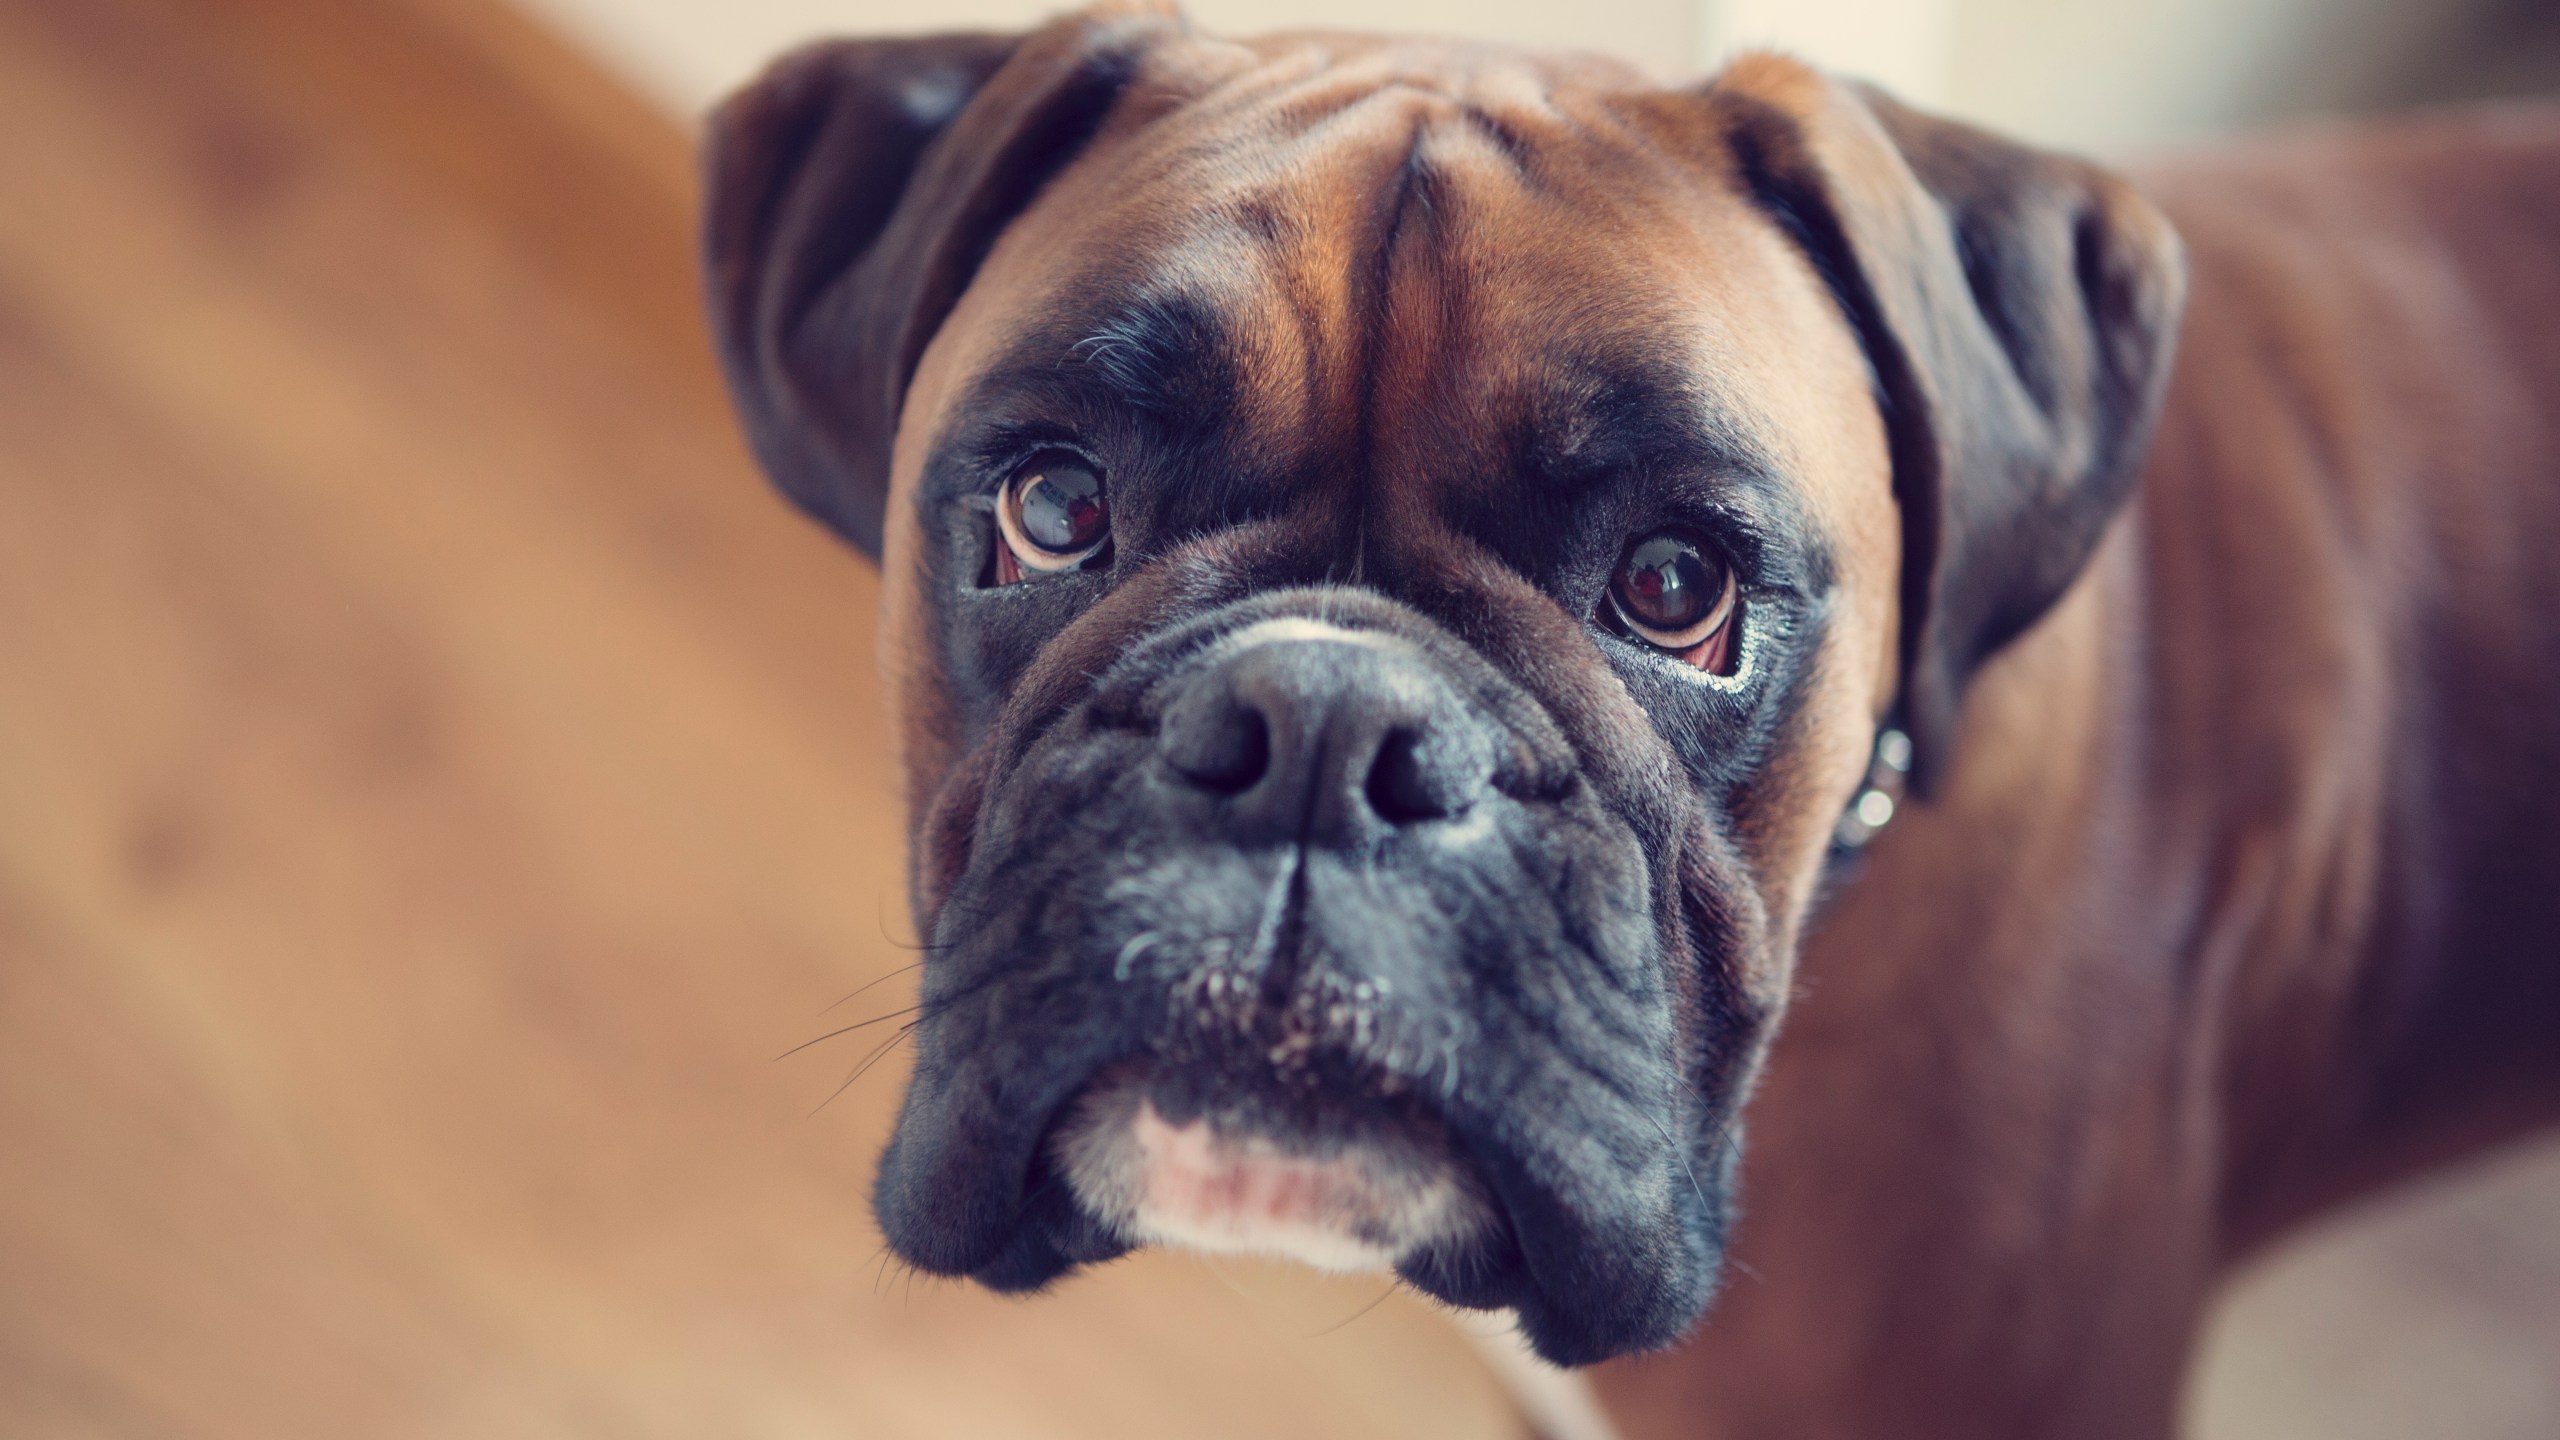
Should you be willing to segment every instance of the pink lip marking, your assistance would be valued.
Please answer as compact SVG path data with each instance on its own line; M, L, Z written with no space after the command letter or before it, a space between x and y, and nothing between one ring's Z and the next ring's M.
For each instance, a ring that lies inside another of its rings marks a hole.
M1384 1218L1372 1213L1377 1194L1358 1164L1345 1157L1321 1159L1290 1155L1263 1141L1218 1136L1204 1120L1178 1126L1169 1123L1150 1104L1142 1107L1133 1127L1139 1153L1145 1208L1162 1223L1204 1233L1224 1233L1240 1244L1255 1243L1270 1230L1305 1227L1333 1234Z
M1101 1081L1061 1129L1057 1154L1080 1205L1127 1241L1216 1252L1276 1255L1335 1271L1380 1270L1424 1246L1464 1240L1492 1222L1490 1207L1432 1139L1385 1126L1309 1150L1208 1116L1175 1125L1158 1110L1134 1073Z

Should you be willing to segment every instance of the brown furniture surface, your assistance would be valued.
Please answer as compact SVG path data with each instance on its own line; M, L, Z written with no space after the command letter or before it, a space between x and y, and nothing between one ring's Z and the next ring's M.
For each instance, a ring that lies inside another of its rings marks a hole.
M767 492L736 440L694 310L690 141L540 32L477 0L0 0L0 1436L1514 1436L1520 1427L1458 1332L1382 1282L1145 1257L1023 1304L886 1269L861 1196L902 1077L897 1053L826 1103L912 1001L887 729L871 675L871 575ZM774 1060L798 1042L879 1015L884 1021Z

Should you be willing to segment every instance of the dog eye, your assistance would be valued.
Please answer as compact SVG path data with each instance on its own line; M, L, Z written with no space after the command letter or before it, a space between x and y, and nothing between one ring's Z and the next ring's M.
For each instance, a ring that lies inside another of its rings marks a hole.
M1737 585L1732 567L1710 546L1676 533L1659 531L1636 542L1623 556L1609 586L1609 602L1625 629L1650 645L1712 670L1721 671L1731 648L1726 632L1736 607Z
M1109 538L1109 515L1101 476L1092 466L1070 455L1050 454L1036 457L1007 480L996 507L998 525L1004 544L997 558L997 583L1020 579L1022 571L1052 573L1072 569L1093 556Z

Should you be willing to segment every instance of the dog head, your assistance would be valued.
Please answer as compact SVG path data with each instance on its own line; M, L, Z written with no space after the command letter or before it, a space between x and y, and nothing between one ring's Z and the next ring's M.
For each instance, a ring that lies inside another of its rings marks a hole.
M1030 34L828 43L788 57L715 117L710 154L709 292L722 357L756 451L785 492L885 565L885 645L905 724L915 910L929 943L912 1081L874 1196L890 1244L921 1268L1020 1290L1146 1241L1277 1249L1323 1264L1382 1264L1452 1304L1515 1307L1536 1349L1569 1364L1672 1342L1712 1296L1733 1199L1742 1102L1784 1006L1794 954L1884 722L1909 732L1917 787L1936 785L1967 676L2071 584L2124 495L2165 374L2181 274L2166 224L2120 182L1758 56L1680 91L1599 60L1326 35L1218 42L1163 14L1091 11Z

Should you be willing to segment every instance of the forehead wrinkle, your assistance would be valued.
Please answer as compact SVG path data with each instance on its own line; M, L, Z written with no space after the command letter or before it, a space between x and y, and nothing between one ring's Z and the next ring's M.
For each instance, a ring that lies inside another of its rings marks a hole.
M1778 469L1771 452L1751 426L1746 410L1728 403L1706 379L1707 367L1657 336L1634 336L1613 351L1549 350L1538 362L1529 422L1543 442L1542 468L1560 476L1600 469L1621 469L1675 460L1697 468L1768 473Z
M1275 349L1240 392L1281 423L1307 424L1339 406L1357 407L1373 382L1376 319L1388 278L1361 254L1374 244L1382 255L1409 218L1434 221L1459 192L1453 171L1500 171L1519 183L1529 179L1521 124L1565 127L1553 88L1633 78L1588 60L1537 65L1476 47L1319 35L1274 37L1248 65L1223 52L1217 75L1184 102L1198 125L1155 126L1124 149L1103 198L1124 236L1197 224L1203 213L1223 218L1249 239L1240 247L1273 284L1243 287L1242 308L1258 313L1248 328ZM1123 334L1098 326L1086 348L1105 361L1132 353Z
M1235 126L1168 127L1159 140L1125 162L1114 186L1124 236L1153 231L1159 238L1133 246L1157 254L1195 247L1181 232L1212 233L1236 307L1257 317L1256 337L1271 347L1248 393L1302 423L1357 406L1367 319L1377 299L1370 256L1392 231L1422 111L1449 104L1445 96L1399 72L1393 57L1364 42L1347 42L1346 57L1325 36L1293 43L1274 63L1237 75L1195 105L1203 111L1238 110ZM1235 283L1240 275L1269 283Z
M1044 245L1026 227L1007 251L1047 274L1032 283L1023 312L1034 317L991 346L962 409L1034 416L1060 406L1194 420L1267 457L1274 447L1251 443L1256 435L1345 447L1359 406L1375 292L1371 259L1400 211L1419 107L1447 101L1419 89L1363 82L1339 88L1343 102L1286 145L1237 144L1234 136L1181 139L1178 126L1130 139L1110 165L1085 169L1045 196L1031 217ZM1218 415L1184 414L1197 376L1215 367L1232 377ZM1271 466L1265 480L1306 473L1303 464Z
M1301 130L1371 96L1392 72L1378 64L1372 47L1344 46L1320 36L1268 37L1255 45L1255 62L1231 73L1189 103L1202 131L1227 132L1223 121L1239 116L1265 139Z
M1423 478L1397 474L1389 432L1411 423L1376 413L1386 393L1414 394L1394 371L1425 381L1437 370L1470 387L1521 359L1499 335L1484 345L1467 332L1489 323L1503 333L1539 333L1581 303L1624 296L1599 265L1520 234L1587 223L1585 162L1626 165L1593 135L1615 127L1614 76L1556 72L1506 61L1461 65L1364 41L1300 38L1250 64L1229 66L1181 103L1202 125L1155 125L1119 136L1109 162L1078 167L1035 208L1045 245L1023 234L1016 252L1046 273L1049 296L1138 291L1137 299L1086 313L1064 336L1054 331L1004 346L1008 369L1037 368L1042 344L1066 353L1050 366L1115 405L1159 415L1179 408L1181 381L1213 347L1199 321L1213 315L1228 331L1221 360L1234 378L1225 430L1318 437L1340 457L1318 465L1354 487L1359 509ZM1096 254L1087 237L1111 237L1106 273L1077 275L1072 253ZM1547 213L1493 226L1484 218L1523 201Z
M1250 185L1234 186L1219 208L1256 241L1251 262L1275 284L1246 287L1247 305L1262 321L1256 328L1270 349L1243 396L1268 421L1321 439L1308 478L1323 493L1359 486L1370 452L1372 395L1395 237L1417 202L1415 150L1428 121L1451 103L1430 87L1406 83L1375 56L1364 63L1314 77L1285 142L1269 145ZM1346 541L1358 531L1357 503L1343 506Z
M1492 522L1483 506L1490 486L1547 519L1526 522L1560 539L1603 515L1640 524L1649 506L1657 523L1686 507L1709 503L1768 540L1773 583L1822 585L1819 531L1789 487L1791 445L1767 428L1721 308L1683 291L1659 266L1627 268L1611 247L1588 244L1590 227L1625 226L1634 238L1694 235L1675 196L1585 202L1581 192L1600 182L1571 163L1591 132L1560 122L1554 178L1522 169L1477 117L1455 110L1418 139L1414 164L1416 211L1429 221L1399 232L1378 384L1387 394L1368 503L1389 506L1415 536ZM1574 337L1568 345L1522 344L1524 337ZM1613 163L1651 168L1658 157L1640 154ZM1629 247L1656 256L1661 245Z

